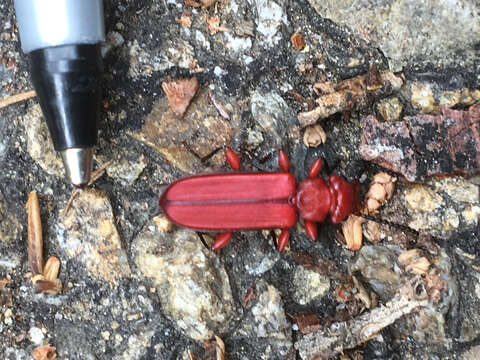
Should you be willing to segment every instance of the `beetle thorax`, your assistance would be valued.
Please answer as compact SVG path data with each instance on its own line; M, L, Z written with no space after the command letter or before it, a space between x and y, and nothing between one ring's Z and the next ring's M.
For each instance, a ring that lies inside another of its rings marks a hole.
M297 188L296 200L296 204L300 217L307 221L320 222L324 221L330 209L332 201L332 196L329 187L322 178L309 178L302 181Z

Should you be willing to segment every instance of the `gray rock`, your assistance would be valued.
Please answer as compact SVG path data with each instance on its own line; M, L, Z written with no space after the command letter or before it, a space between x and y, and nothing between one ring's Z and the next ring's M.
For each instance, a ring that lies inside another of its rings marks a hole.
M250 103L253 119L261 126L269 138L271 138L274 143L272 148L282 148L282 139L285 135L286 127L295 117L292 110L283 99L276 91L264 92L261 90L256 90L251 94Z
M20 234L22 230L21 226L15 215L11 212L1 191L0 192L0 249L4 246L13 243L17 238Z
M252 339L267 345L263 350L265 355L263 358L284 358L292 346L291 324L287 321L280 292L273 286L260 281L256 287L259 294L258 300L252 307L244 320L240 326L235 332L235 337L245 337L245 340ZM267 353L275 353L270 355L271 357L266 356Z
M227 274L215 254L205 248L195 232L188 230L179 230L172 233L164 233L152 222L147 224L135 239L132 245L132 251L135 262L144 277L151 279L156 286L158 298L166 314L189 336L193 339L201 341L223 332L228 328L230 319L234 314L233 299Z
M115 283L124 278L128 278L131 274L126 254L116 227L116 223L109 200L105 192L88 188L75 198L68 213L61 218L62 223L57 228L57 236L60 246L65 252L68 258L78 261L84 265L92 278Z
M60 177L64 176L63 164L61 158L54 149L53 144L46 123L43 118L39 104L32 105L34 106L29 107L27 113L22 118L27 137L27 149L28 153L40 166L47 174Z
M294 271L293 280L294 291L293 298L296 302L302 305L308 304L312 301L321 299L330 289L330 281L328 277L319 274L313 271L305 269L303 266L297 266Z
M444 65L459 64L472 64L478 57L478 53L475 49L476 42L480 35L479 3L474 0L462 0L448 1L426 0L419 1L405 0L379 0L375 1L365 0L309 0L310 4L314 7L318 14L335 22L347 26L359 37L379 47L389 59L392 71L400 71L404 65L418 65L422 62L433 64L439 63Z
M253 4L256 8L257 13L256 24L256 30L261 36L265 45L269 47L273 46L282 40L282 36L281 27L288 24L285 8L285 1L281 0L276 1L270 0L254 0Z

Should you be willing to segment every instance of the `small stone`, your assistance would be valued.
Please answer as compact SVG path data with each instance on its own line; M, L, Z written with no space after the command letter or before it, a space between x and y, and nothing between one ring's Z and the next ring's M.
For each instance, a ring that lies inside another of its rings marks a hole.
M109 200L103 191L92 189L87 189L82 192L73 202L68 214L62 218L62 223L66 232L61 231L58 235L60 245L69 257L84 264L93 278L115 283L122 278L129 277L131 273L126 253L122 246Z
M110 332L108 331L102 331L101 334L103 338L107 341L110 339Z
M329 278L312 271L306 269L302 266L298 266L295 270L293 277L293 284L295 291L292 296L296 302L301 305L306 305L315 300L321 299L330 289L330 282Z
M282 39L282 34L281 29L283 25L288 25L287 15L282 2L281 6L279 3L272 0L256 0L252 3L256 8L257 13L256 26L256 30L264 40L263 43L268 47L272 47Z
M205 248L195 232L183 229L172 233L163 233L152 222L143 229L133 242L132 249L134 260L144 277L151 278L157 289L156 293L164 311L190 338L200 341L210 339L214 334L223 332L228 326L228 321L233 315L233 299L227 274L216 255Z
M478 346L474 346L467 351L463 354L461 359L464 360L476 360L480 359L480 345L476 345Z
M443 205L443 200L441 196L440 196L428 187L424 185L416 185L411 188L407 190L405 197L406 205L408 208L414 211L431 212L435 209Z
M147 161L143 154L131 153L119 155L115 161L106 168L107 175L112 178L118 180L125 185L131 185L136 181L147 165ZM107 160L106 158L98 157L102 159L101 163L105 163Z
M169 107L165 99L161 99L156 103L148 116L142 129L130 135L151 147L159 152L174 166L185 172L196 172L205 171L205 166L200 159L210 155L219 148L229 144L235 136L240 119L238 112L232 112L230 121L219 116L216 109L210 102L207 89L202 89L190 105L181 122L177 116ZM223 160L220 165L214 164L218 168L224 165Z
M43 341L44 337L44 335L41 329L37 327L31 327L28 333L31 341L33 343L36 345L41 345Z
M437 112L438 108L435 100L433 91L429 83L419 83L417 82L410 84L411 98L411 102L413 107L425 114Z
M5 244L11 244L17 239L21 232L22 228L18 220L10 210L6 201L3 195L0 190L0 245ZM1 257L0 259L0 265L1 263Z
M363 160L372 161L384 167L401 174L409 181L420 181L430 176L457 173L478 173L480 169L480 105L474 105L467 111L442 109L440 115L420 115L412 117L406 117L402 122L382 123L372 116L365 118L360 150Z
M397 121L401 119L403 109L403 105L397 97L391 97L381 100L377 105L377 109L379 113L382 117L384 121Z
M61 158L54 149L52 141L45 121L43 118L40 106L37 104L30 107L27 112L22 118L27 137L27 152L39 165L46 173L53 176L62 177L64 176L63 164Z

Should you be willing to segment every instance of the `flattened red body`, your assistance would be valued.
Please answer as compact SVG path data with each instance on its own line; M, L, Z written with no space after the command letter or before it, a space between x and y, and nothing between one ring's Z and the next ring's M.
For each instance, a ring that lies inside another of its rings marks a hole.
M182 226L200 230L225 231L248 229L288 228L294 226L297 220L296 208L289 201L295 196L296 186L295 177L289 173L228 173L224 174L209 174L189 177L178 180L166 188L160 199L160 206L164 214L172 221Z

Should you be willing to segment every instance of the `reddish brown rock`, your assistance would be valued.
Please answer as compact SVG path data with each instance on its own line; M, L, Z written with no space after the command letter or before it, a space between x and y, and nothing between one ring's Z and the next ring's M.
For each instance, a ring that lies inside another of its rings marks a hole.
M436 175L458 173L477 173L480 169L480 103L466 111L447 109L443 109L440 115L422 115L411 117L406 117L402 122L386 123L380 123L374 116L368 116L365 120L360 151L361 155L365 160L372 161L384 167L403 175L408 181L420 181L430 176Z

